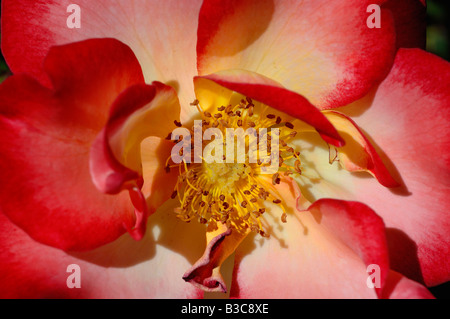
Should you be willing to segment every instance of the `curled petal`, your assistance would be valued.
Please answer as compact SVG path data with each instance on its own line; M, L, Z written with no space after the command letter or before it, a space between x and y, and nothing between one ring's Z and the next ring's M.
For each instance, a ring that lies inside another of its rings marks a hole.
M223 262L232 254L242 241L246 237L247 233L242 233L235 230L228 229L225 225L221 223L210 224L207 234L207 246L203 255L183 276L183 279L204 290L210 292L227 292L227 288L220 272L220 268Z
M337 157L342 166L349 171L368 171L375 176L380 183L386 187L398 187L400 185L391 175L373 146L361 130L352 119L341 113L334 111L324 111L324 114L327 118L334 126L345 141L345 146L337 149L338 154Z
M367 21L370 14L367 10L368 5L375 2L371 0L363 1L344 0L331 2L324 0L309 1L261 0L230 1L206 0L201 8L199 20L197 50L199 75L204 75L230 69L241 69L256 72L283 84L286 88L304 96L321 110L345 105L365 95L371 88L385 77L391 67L395 53L395 32L392 16L388 10L381 9L381 28L368 28Z
M333 126L320 111L303 97L296 93L283 88L281 85L265 77L258 74L246 71L234 70L228 70L222 72L205 76L194 78L194 84L197 96L202 88L203 91L211 91L211 84L206 81L211 81L219 85L217 87L219 91L221 86L233 91L237 92L301 120L315 128L328 143L338 146L342 146L344 142ZM207 90L203 90L204 86L209 88Z
M117 40L107 39L96 39L54 48L50 51L45 61L45 67L54 89L46 88L26 75L15 75L7 79L0 87L0 128L2 141L0 163L3 185L0 194L1 209L12 221L22 228L32 237L40 242L66 250L80 250L91 249L111 241L124 233L123 223L132 223L133 217L130 211L132 207L128 194L122 192L116 196L105 195L98 191L92 181L89 171L89 150L95 137L107 121L109 109L115 98L128 87L143 82L141 69L131 50ZM90 70L88 79L85 70Z
M116 194L123 190L129 190L131 198L136 210L136 219L135 226L130 230L137 229L131 233L137 238L142 238L146 220L149 214L144 196L140 190L143 186L141 150L141 144L144 139L150 136L162 138L175 128L174 119L179 118L180 106L175 91L170 87L155 81L152 85L137 85L129 88L120 95L112 106L110 117L105 127L99 134L92 146L90 160L90 170L94 183L100 191L110 194ZM173 188L167 184L167 200ZM163 153L160 162L164 162L167 154Z

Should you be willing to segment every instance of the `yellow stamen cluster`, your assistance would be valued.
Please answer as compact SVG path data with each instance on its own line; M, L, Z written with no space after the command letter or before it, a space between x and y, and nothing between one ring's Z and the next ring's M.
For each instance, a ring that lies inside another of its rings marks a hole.
M187 222L197 220L204 225L214 221L226 224L229 228L244 232L250 230L258 233L264 237L269 237L263 226L262 218L266 210L266 203L270 201L278 205L283 212L280 218L284 224L287 220L287 215L285 207L277 192L276 187L281 182L281 178L296 173L301 175L301 168L300 153L296 151L286 143L297 135L292 123L283 121L280 116L266 113L267 107L257 115L253 101L249 98L245 98L235 105L221 106L213 113L202 110L199 102L195 100L191 105L197 107L202 117L202 132L209 128L218 128L224 132L228 128L262 128L267 128L267 143L259 144L260 150L266 151L270 158L271 154L271 145L272 133L270 128L279 128L279 171L272 175L271 183L261 176L262 168L269 164L258 159L257 163L250 163L248 153L245 163L231 163L227 161L223 163L192 163L170 164L171 157L167 161L166 170L178 169L179 173L178 180L171 198L179 200L180 206L176 208L175 212L180 219ZM211 141L203 141L203 148ZM194 135L194 127L190 130ZM223 161L227 159L224 154Z

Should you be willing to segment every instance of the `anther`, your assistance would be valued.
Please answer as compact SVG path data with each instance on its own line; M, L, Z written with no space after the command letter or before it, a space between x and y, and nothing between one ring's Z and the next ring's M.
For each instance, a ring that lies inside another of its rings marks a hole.
M274 175L273 173L272 179L272 183L273 185L280 184L280 182L279 173L275 173Z
M293 129L294 127L294 125L292 123L288 122L286 122L285 125L287 127L290 129Z
M282 120L281 117L278 116L276 120L276 124L280 124Z
M281 217L281 221L284 223L288 222L287 221L287 214L285 213L283 213Z
M177 121L178 120L174 120L174 124L178 127L182 127L182 123Z
M259 218L261 214L257 211L253 211L252 214L256 217L254 218Z
M225 110L225 114L226 112L227 114L232 113L233 106L232 105L228 105Z
M284 173L285 176L288 176L294 173L288 169L288 171L287 169Z
M301 168L300 167L301 164L299 160L296 160L294 166L296 171L301 174L302 172Z
M277 115L269 114L265 116L269 119L274 119L276 116Z
M258 226L256 225L252 225L251 227L251 231L257 233L259 233L260 230Z
M272 201L274 202L272 203L279 204L282 202L280 199L276 199Z
M204 114L204 116L209 118L212 117L211 113L205 111L203 114Z
M192 106L198 106L199 105L199 101L200 100L196 99L191 103L189 104Z
M178 193L176 189L172 194L171 197L171 199L175 199Z
M270 235L266 233L262 230L260 230L259 233L262 237L269 238L270 236Z

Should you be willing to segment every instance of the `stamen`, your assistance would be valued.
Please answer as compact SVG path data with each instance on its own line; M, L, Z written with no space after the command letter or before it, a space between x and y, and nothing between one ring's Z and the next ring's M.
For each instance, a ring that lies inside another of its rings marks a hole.
M287 127L290 129L293 129L294 127L294 125L292 123L288 122L286 122L285 125Z
M221 222L231 229L242 231L250 230L266 238L270 237L262 221L266 221L264 215L266 211L265 203L269 200L278 205L282 210L281 220L284 224L287 220L286 210L275 188L281 183L281 174L288 176L295 172L301 173L300 153L289 146L289 140L296 136L297 132L293 131L294 125L289 122L284 122L280 116L266 113L267 106L263 107L262 113L256 112L260 104L247 97L240 100L238 104L221 105L214 114L201 110L200 101L196 100L190 104L197 107L202 117L202 132L210 127L219 128L225 132L225 128L255 128L255 132L260 128L266 128L283 123L279 128L279 171L272 175L272 183L268 182L260 177L263 168L272 162L257 158L257 163L250 163L248 154L245 163L188 163L184 161L180 164L170 163L171 157L167 159L165 167L167 173L178 166L179 174L176 186L171 196L174 200L178 198L180 204L174 211L177 217L184 221L189 222L195 219L201 224L207 225L211 222ZM273 158L272 141L273 131L269 131L264 134L268 142L259 146L259 151L266 151L269 158ZM181 122L174 120L175 126L182 127ZM203 149L207 144L211 141L203 141ZM223 155L222 159L226 162L227 156ZM182 141L181 137L173 143ZM192 127L192 132L199 128ZM171 140L171 133L166 137ZM257 139L261 137L256 133ZM180 155L184 154L182 148Z

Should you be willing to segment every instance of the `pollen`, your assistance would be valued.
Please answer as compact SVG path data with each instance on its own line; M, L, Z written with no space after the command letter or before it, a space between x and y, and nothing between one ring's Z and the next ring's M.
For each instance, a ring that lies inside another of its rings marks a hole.
M263 128L267 129L263 135L257 135L258 147L257 154L252 154L248 137L245 141L247 153L244 162L237 161L237 155L233 153L234 159L227 154L220 157L223 161L213 163L189 161L184 160L177 165L170 156L167 160L165 169L168 173L176 169L179 173L177 182L171 198L179 203L174 212L178 218L186 222L197 221L202 224L207 224L218 222L226 224L228 228L243 232L251 231L269 239L268 222L264 219L270 203L279 206L282 212L279 217L283 223L287 222L286 204L282 200L277 188L285 177L294 174L302 174L300 156L301 154L288 144L297 134L293 123L284 120L281 116L265 112L269 108L257 102L248 97L244 97L234 104L223 105L213 110L204 111L201 106L201 102L196 100L190 104L200 112L202 134L209 128L216 128L222 131L224 136L227 129L232 128L253 129L257 131ZM271 163L266 159L278 160L277 170L269 175L265 172ZM262 152L268 155L265 159L251 160L254 156ZM273 139L279 141L276 154L272 146ZM203 139L202 144L202 150L212 141ZM278 128L277 137L269 128ZM173 121L178 128L182 125L179 121ZM225 151L227 143L222 143ZM195 133L193 128L188 130Z

